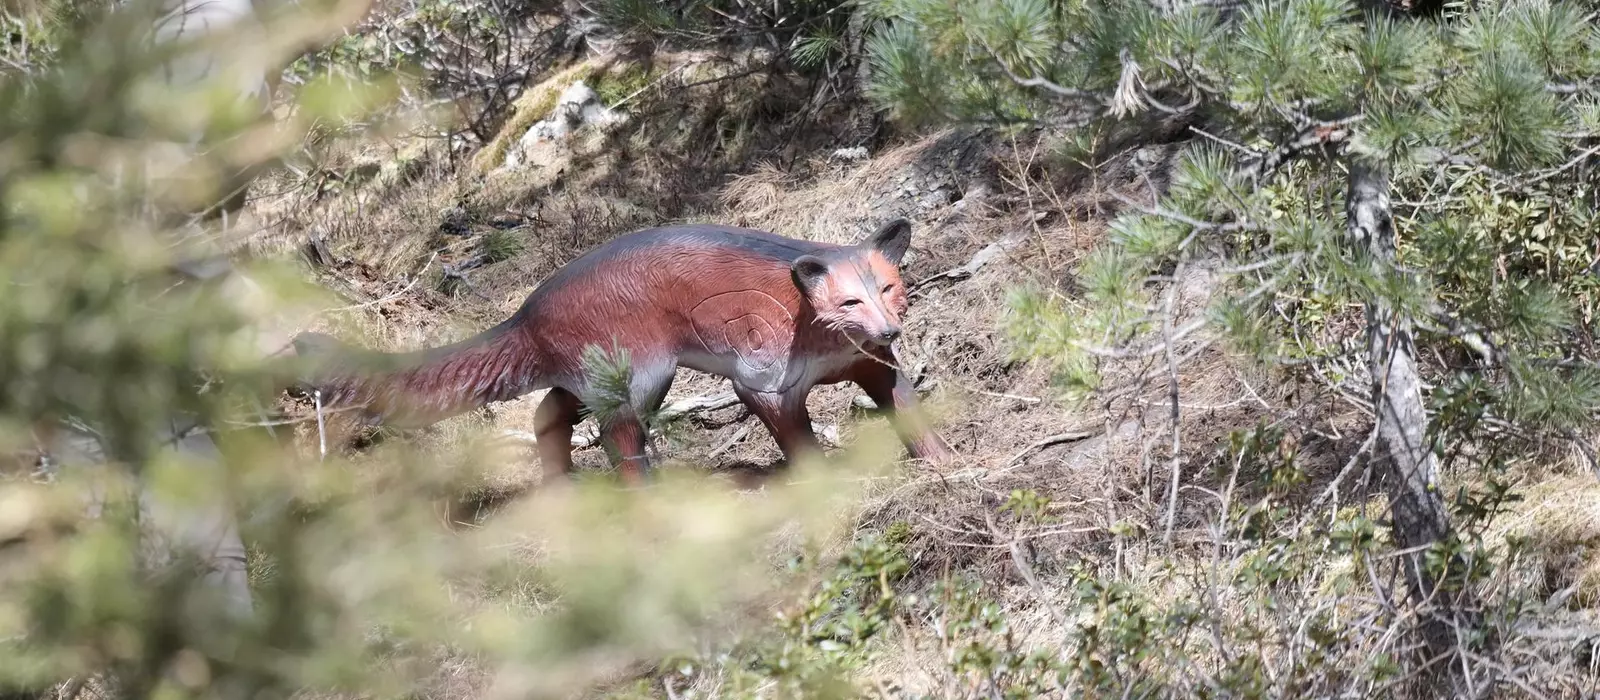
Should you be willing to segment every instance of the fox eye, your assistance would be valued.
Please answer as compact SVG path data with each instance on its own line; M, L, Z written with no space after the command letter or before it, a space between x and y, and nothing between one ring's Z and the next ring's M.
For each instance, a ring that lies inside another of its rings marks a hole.
M889 294L895 289L896 285L890 284L885 286L882 290L881 294Z
M860 300L851 298L844 301L840 304L840 308L850 308L855 306L861 303Z

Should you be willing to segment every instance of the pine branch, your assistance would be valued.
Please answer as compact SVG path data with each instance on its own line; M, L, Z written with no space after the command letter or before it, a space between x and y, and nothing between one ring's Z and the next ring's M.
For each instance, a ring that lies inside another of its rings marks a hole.
M1143 204L1114 191L1108 191L1109 195L1125 205L1145 214L1164 218L1191 226L1196 230L1223 234L1247 231L1263 231L1267 229L1248 220L1223 223L1204 221L1163 207Z
M1260 158L1265 157L1266 153L1211 133L1205 130L1195 126L1189 126L1190 131L1206 139L1243 154L1251 158Z
M1503 349L1493 343L1488 334L1488 329L1476 324L1469 325L1444 309L1442 305L1435 300L1428 304L1429 319L1439 325L1425 324L1422 318L1417 320L1418 327L1437 334L1453 337L1461 341L1482 358L1486 366L1491 367L1505 364L1506 355Z
M1451 537L1452 527L1438 487L1439 461L1428 446L1429 423L1422 397L1422 381L1417 369L1411 319L1381 299L1368 302L1366 309L1369 362L1374 406L1377 410L1377 454L1388 467L1390 505L1396 542L1405 553L1404 569L1409 590L1420 602L1430 599L1442 581L1429 572L1424 551ZM1357 159L1351 161L1346 202L1348 247L1360 252L1374 265L1392 265L1396 253L1393 220L1390 210L1388 172L1383 165ZM1459 611L1450 601L1435 601L1442 613L1428 616L1422 627L1430 652L1439 656L1449 651L1454 638L1448 629ZM1462 563L1451 560L1451 569L1456 570Z
M1600 152L1600 144L1584 150L1562 165L1544 172L1536 174L1525 180L1526 184L1536 184L1553 178L1572 169Z
M1011 81L1020 87L1043 89L1051 94L1077 102L1093 105L1093 113L1097 114L1106 110L1107 98L1095 92L1062 86L1044 77L1036 75L1024 77L1014 72L994 49L986 41L983 46L993 60Z
M1266 179L1285 164L1312 150L1318 150L1333 146L1341 146L1347 143L1352 135L1350 127L1362 120L1365 116L1359 114L1337 120L1315 123L1303 129L1291 140L1282 144L1265 154L1249 175L1253 182L1258 182Z
M602 425L612 420L615 416L634 413L635 408L632 397L632 371L630 354L626 349L615 345L608 351L597 345L587 345L582 352L581 361L583 373L588 380L587 389L581 398L585 406ZM644 423L646 417L636 416Z

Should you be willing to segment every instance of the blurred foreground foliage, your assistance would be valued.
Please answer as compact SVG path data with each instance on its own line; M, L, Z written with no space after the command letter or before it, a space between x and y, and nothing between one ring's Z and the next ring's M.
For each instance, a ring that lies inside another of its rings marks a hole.
M63 23L59 6L6 6L11 58L0 78L0 256L5 272L0 307L0 451L7 456L0 496L0 691L35 697L59 686L103 696L265 698L309 692L411 698L440 675L439 655L456 652L474 660L472 683L482 696L527 698L565 695L672 654L689 654L703 631L721 629L788 582L769 549L786 543L816 551L841 538L838 528L873 466L891 463L892 438L824 470L798 465L796 484L751 496L671 472L654 488L629 492L590 482L551 488L462 533L440 526L430 505L452 476L438 473L437 460L394 446L359 468L339 458L303 458L260 423L259 411L293 369L263 358L253 331L306 294L289 269L253 269L266 294L239 296L196 281L175 285L174 263L227 248L210 225L188 215L218 198L230 174L292 151L312 124L357 122L393 94L385 82L311 82L297 91L291 118L263 126L250 105L234 101L225 77L188 90L159 81L157 66L174 57L146 42L156 7L147 1ZM167 499L238 503L250 549L255 615L229 619L184 557L157 566L135 504L141 485ZM270 26L271 41L223 37L224 55L248 70L253 60L334 34L351 10L347 3L306 3ZM113 458L104 470L39 469L35 427L68 415L98 429ZM199 416L227 455L222 469L202 469L154 448L159 431L176 415ZM111 493L97 518L84 508L91 488ZM186 147L202 132L211 146L198 155Z

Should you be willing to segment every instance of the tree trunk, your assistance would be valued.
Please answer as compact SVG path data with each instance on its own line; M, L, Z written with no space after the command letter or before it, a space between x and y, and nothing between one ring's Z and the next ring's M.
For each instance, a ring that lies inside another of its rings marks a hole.
M864 146L875 150L886 114L878 109L863 109L871 76L871 63L868 58L866 45L871 29L869 13L865 8L857 7L852 12L847 22L845 37L845 66L849 73L848 99L861 102L853 111L848 134L844 141L852 145Z
M1428 422L1423 403L1422 384L1417 371L1411 319L1380 297L1373 297L1366 306L1372 398L1377 418L1377 438L1373 458L1386 467L1394 539L1405 553L1401 560L1410 594L1422 605L1423 633L1433 655L1444 653L1456 644L1451 622L1459 600L1447 591L1438 590L1438 580L1424 568L1427 547L1450 536L1451 527L1438 482L1439 463L1428 443ZM1389 198L1389 173L1384 165L1351 158L1347 196L1347 241L1355 255L1366 257L1375 274L1391 274L1396 260L1395 236Z

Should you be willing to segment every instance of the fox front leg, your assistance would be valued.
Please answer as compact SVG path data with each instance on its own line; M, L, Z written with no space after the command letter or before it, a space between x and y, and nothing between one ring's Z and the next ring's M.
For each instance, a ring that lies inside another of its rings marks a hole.
M735 383L735 393L746 406L763 424L774 438L788 463L792 464L803 457L820 455L823 451L821 444L815 435L805 401L807 392L795 389L779 393L756 391Z
M882 353L886 356L869 356L850 369L849 376L889 418L897 433L913 457L927 460L936 464L946 463L956 458L957 454L929 424L910 381L899 369L891 353Z

